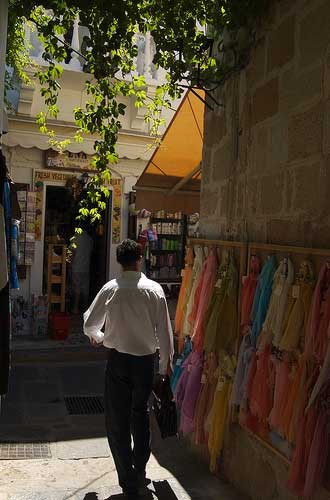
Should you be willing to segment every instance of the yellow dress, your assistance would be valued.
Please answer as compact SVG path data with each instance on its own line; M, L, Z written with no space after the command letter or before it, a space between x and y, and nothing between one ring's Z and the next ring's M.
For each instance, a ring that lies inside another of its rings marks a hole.
M192 326L189 320L190 315L193 307L195 293L198 282L203 266L204 256L202 247L195 247L195 257L191 275L187 284L186 298L186 302L183 307L183 312L181 334L183 336L191 335L192 331Z
M187 301L187 297L189 290L188 286L191 281L192 269L193 264L194 260L194 253L192 248L190 247L187 252L185 260L185 266L184 273L179 296L176 310L175 323L175 333L182 337L182 328L184 307L185 307Z
M238 273L235 264L233 255L229 254L228 260L223 261L219 268L216 282L211 300L206 317L208 318L206 323L204 343L204 348L206 352L214 352L218 353L222 350L232 352L235 346L238 330L238 312L237 305Z
M284 322L283 327L283 335L279 347L281 350L288 351L293 351L302 350L304 342L308 320L314 289L314 274L312 269L312 265L305 260L301 265L295 285L292 287L290 300Z
M218 382L210 415L211 426L208 441L208 447L210 455L210 469L213 473L216 470L217 462L223 448L224 439L228 421L230 395L236 366L236 360L234 356L230 356L223 351L219 354Z

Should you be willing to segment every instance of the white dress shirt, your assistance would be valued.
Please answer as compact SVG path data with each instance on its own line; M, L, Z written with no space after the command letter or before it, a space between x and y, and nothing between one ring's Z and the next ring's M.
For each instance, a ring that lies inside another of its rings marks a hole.
M143 273L132 271L124 271L121 277L108 282L100 291L91 305L84 315L84 334L107 347L115 349L120 352L140 356L154 354L159 347L160 353L160 373L166 373L168 361L173 358L173 334L164 291L159 284L147 278ZM105 323L104 334L101 330Z

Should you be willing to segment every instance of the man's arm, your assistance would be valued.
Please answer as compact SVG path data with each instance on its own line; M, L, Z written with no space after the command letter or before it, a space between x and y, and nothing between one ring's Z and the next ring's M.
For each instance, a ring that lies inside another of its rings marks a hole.
M173 334L172 328L165 296L162 290L160 297L159 296L157 325L156 330L160 348L160 358L159 371L161 375L166 374L168 368L169 362L172 368L172 363L174 351Z
M89 337L93 344L93 340L97 343L102 343L104 338L104 333L100 330L104 325L106 317L106 301L109 296L109 289L106 284L100 291L95 298L93 302L89 308L84 314L84 334Z

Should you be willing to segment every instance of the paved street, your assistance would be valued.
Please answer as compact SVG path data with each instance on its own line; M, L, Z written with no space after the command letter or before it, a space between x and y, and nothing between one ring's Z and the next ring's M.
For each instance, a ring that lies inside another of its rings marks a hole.
M10 394L4 402L0 419L0 454L2 458L15 452L19 459L25 453L26 459L0 460L0 500L120 500L122 496L117 485L117 478L113 461L110 455L104 429L103 415L70 415L64 399L69 396L95 396L102 395L104 362L93 362L81 364L28 364L15 366L12 371ZM169 439L162 441L155 427L154 432L153 453L148 469L148 475L152 480L150 499L169 500L237 500L246 498L233 491L228 485L222 483L209 473L207 465L185 440ZM5 445L3 443L18 443L18 447ZM31 458L34 454L40 458ZM40 447L40 442L45 443Z

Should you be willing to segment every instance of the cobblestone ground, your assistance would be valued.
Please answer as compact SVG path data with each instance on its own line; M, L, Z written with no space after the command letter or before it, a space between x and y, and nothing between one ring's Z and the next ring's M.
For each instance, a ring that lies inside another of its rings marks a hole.
M10 393L3 403L2 412L0 419L0 457L9 452L3 443L18 443L21 450L24 442L27 457L31 457L31 443L44 442L48 451L47 458L5 459L0 460L0 500L114 500L123 498L117 480L114 464L108 448L104 430L103 415L69 415L63 397L70 395L102 395L104 364L99 363L70 364L17 365L12 371ZM153 454L148 466L148 475L152 481L149 495L145 499L174 500L242 500L246 498L210 474L206 463L185 441L174 438L161 440L155 427L153 434Z

